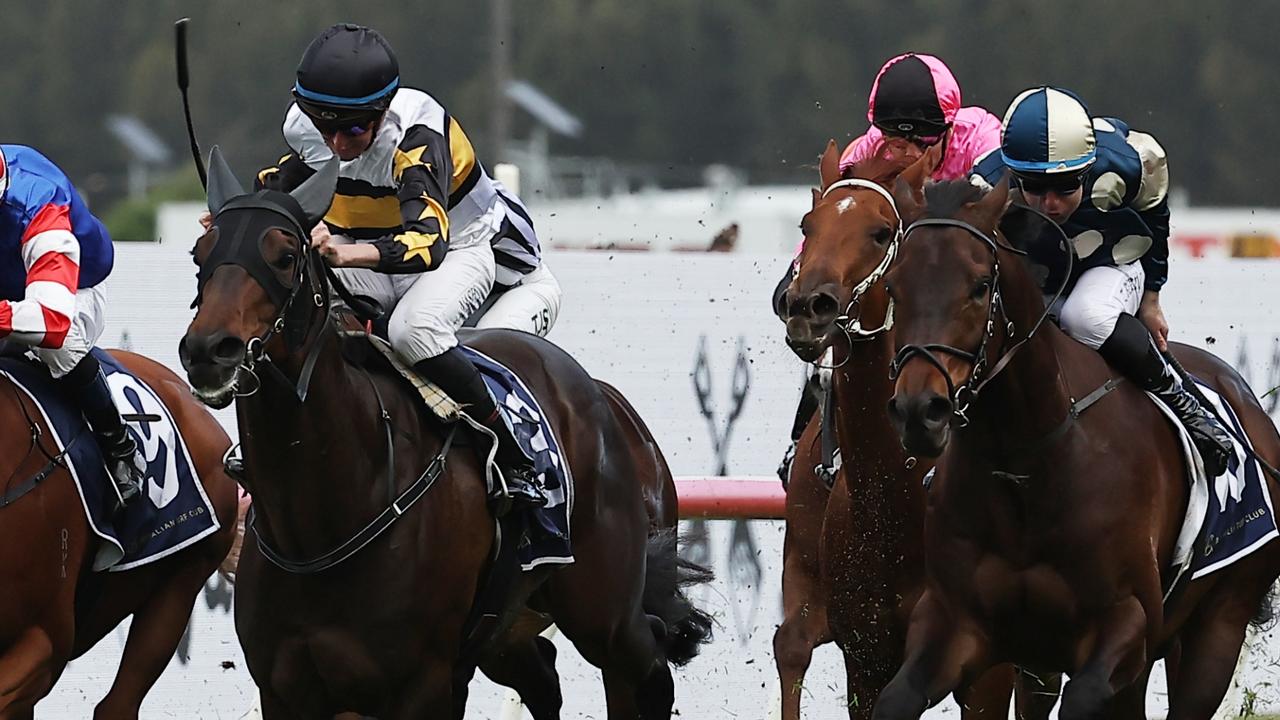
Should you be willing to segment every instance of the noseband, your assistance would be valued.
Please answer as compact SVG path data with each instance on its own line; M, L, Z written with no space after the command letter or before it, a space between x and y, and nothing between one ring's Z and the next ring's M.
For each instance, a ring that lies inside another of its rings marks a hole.
M1001 241L999 236L990 236L967 222L950 218L924 218L913 223L902 233L903 241L914 231L923 227L949 227L961 229L980 240L991 252L993 257L991 295L984 331L976 349L972 352L944 344L903 345L890 363L890 381L896 381L907 362L916 357L922 358L941 374L948 387L948 393L953 405L953 423L960 428L969 424L968 411L982 389L1007 367L1018 350L1031 340L1065 290L1072 274L1074 259L1067 236L1056 223L1032 208L1025 209L1040 215L1061 234L1068 253L1068 268L1058 289L1026 336L1015 344L997 360L988 373L987 368L987 346L997 327L997 312L1006 332L1006 339L1013 336L1015 328L1007 313L1000 289L1000 259L999 250L1003 249L1018 255L1026 256L1026 252ZM964 382L956 386L937 353L955 356L971 364L971 370Z

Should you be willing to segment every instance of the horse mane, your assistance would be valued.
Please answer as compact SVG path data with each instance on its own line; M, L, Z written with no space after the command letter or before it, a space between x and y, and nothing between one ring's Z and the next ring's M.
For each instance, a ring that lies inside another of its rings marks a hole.
M948 218L953 217L966 205L981 199L987 192L965 179L959 179L928 184L925 188L925 216L933 218Z
M880 140L871 152L864 158L855 162L840 175L844 179L856 178L868 180L889 187L903 171L913 163L912 159L888 156L884 151L885 147L884 141Z

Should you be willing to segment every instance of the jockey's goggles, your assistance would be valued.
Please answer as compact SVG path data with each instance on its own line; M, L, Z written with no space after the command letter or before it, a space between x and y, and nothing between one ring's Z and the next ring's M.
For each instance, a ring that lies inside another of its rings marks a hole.
M383 115L383 111L366 109L353 110L349 109L342 110L297 99L297 103L299 108L312 122L321 135L327 137L337 134L342 134L349 137L359 137L370 131Z
M1080 189L1083 183L1086 173L1081 172L1062 175L1041 174L1033 175L1014 174L1016 179L1023 193L1027 195L1042 196L1050 193L1061 196L1069 195Z
M943 125L940 130L932 132L925 132L911 124L907 123L895 124L891 121L875 124L885 137L904 139L922 148L929 148L941 142L945 137L951 125Z

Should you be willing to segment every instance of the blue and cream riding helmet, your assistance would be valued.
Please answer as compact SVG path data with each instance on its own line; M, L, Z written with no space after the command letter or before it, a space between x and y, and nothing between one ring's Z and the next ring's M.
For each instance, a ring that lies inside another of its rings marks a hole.
M1001 155L1007 167L1018 175L1037 175L1078 174L1090 167L1096 159L1096 140L1090 115L1083 102L1073 92L1053 87L1041 87L1023 91L1013 100L1004 117L1002 131Z

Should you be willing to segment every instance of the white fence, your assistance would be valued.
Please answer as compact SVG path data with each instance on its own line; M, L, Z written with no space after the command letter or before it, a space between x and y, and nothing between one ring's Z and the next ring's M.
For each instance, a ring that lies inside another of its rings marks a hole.
M717 469L707 421L700 413L690 376L700 345L704 341L718 428L727 412L735 363L741 351L750 373L750 389L727 456L733 474L770 475L785 444L802 370L782 342L781 326L769 311L769 295L787 259L781 255L559 252L547 261L565 288L564 310L552 337L597 376L617 385L633 402L652 429L677 474L704 475ZM753 549L731 542L729 523L713 523L710 551L719 580L697 596L720 621L716 642L677 679L677 705L683 717L761 719L776 686L770 643L780 612L780 564L782 527L780 523L752 522ZM1246 370L1259 394L1279 384L1280 316L1273 308L1280 295L1269 261L1175 261L1165 302L1174 338L1211 346L1232 362L1244 355ZM177 368L177 343L192 312L186 308L194 294L194 268L186 252L196 233L193 208L177 207L164 214L159 245L121 246L111 287L110 321L103 343L128 346ZM230 621L230 596L214 580L197 604L183 662L176 658L143 708L143 718L238 718L249 706L252 689ZM42 717L85 717L111 684L123 637L120 630L83 659L73 664L42 708ZM829 646L818 653L806 689L807 718L843 718L843 676L837 652ZM604 702L597 674L564 646L560 663L568 718L603 717ZM1258 707L1278 707L1275 644L1267 637L1242 674L1246 688L1259 694ZM472 706L475 717L495 717L501 693L489 683L477 681ZM1162 681L1153 682L1150 711L1163 711ZM234 415L225 410L219 417L231 428ZM945 706L932 716L954 714Z

